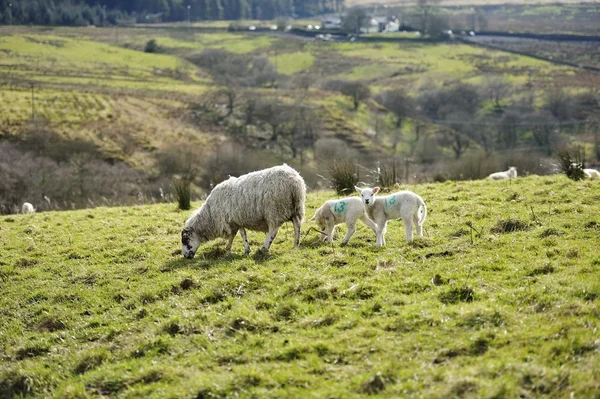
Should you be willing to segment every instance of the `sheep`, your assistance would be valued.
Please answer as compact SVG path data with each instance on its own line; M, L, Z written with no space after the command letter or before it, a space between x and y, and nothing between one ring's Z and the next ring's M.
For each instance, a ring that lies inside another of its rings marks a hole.
M600 172L594 169L583 169L583 171L587 177L588 178L592 180L600 180Z
M517 178L517 168L512 166L506 171L493 173L488 176L489 179L496 180L501 180Z
M376 246L386 246L385 235L388 220L402 218L405 226L407 243L413 241L413 222L416 227L419 237L423 237L422 230L423 224L427 215L427 208L425 203L420 196L410 191L400 191L384 197L376 197L375 195L380 191L379 187L361 189L355 186L355 189L361 194L362 200L366 209L367 216L375 223L377 228L376 235ZM422 214L419 218L419 212L422 207Z
M306 195L306 185L298 172L286 164L250 173L237 177L232 177L214 187L212 191L202 206L194 212L186 222L181 234L183 256L188 259L193 258L200 244L220 237L228 239L226 250L230 251L235 235L239 232L244 242L245 254L251 253L245 229L268 232L262 250L267 252L275 238L280 226L289 220L293 223L295 234L295 247L299 245L301 224L303 220Z
M347 233L341 244L346 245L354 234L356 229L356 223L359 219L376 233L376 226L374 222L365 216L365 208L361 199L357 197L349 197L337 200L328 200L316 211L314 216L308 222L315 220L321 231L321 238L329 243L333 243L333 236L336 225L346 223L347 227Z
M36 211L36 210L31 203L27 202L24 202L21 209L22 209L22 214L28 214L35 213Z

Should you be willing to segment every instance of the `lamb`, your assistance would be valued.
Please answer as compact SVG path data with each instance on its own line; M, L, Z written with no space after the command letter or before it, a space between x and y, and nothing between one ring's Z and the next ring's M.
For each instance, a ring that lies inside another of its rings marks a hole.
M309 221L315 220L321 231L321 238L329 243L333 243L333 236L336 225L346 223L347 227L347 233L341 244L346 245L354 234L356 229L356 223L359 219L376 233L376 226L374 222L365 216L365 208L361 199L357 197L350 197L337 200L328 200L318 209L313 217Z
M517 178L517 168L512 166L506 171L493 173L488 176L489 179L496 180L501 180Z
M292 168L286 164L246 174L237 178L231 177L214 188L202 206L192 214L186 222L181 234L183 256L188 259L193 258L200 244L220 237L228 239L227 252L231 249L234 237L239 232L244 242L245 254L249 254L250 250L245 229L268 232L262 250L268 251L277 234L279 227L288 220L293 223L295 234L295 247L299 245L301 224L303 220L306 195L306 186L301 176Z
M28 214L35 213L36 210L35 209L32 204L28 202L24 202L22 206L22 214Z
M594 169L583 169L583 171L589 179L594 180L600 180L600 172Z
M365 206L367 215L371 220L375 222L377 228L376 235L376 246L386 246L385 235L388 220L402 218L405 226L407 243L413 241L413 222L416 227L419 237L423 237L422 230L423 224L427 215L427 208L425 203L420 196L410 191L400 191L384 197L376 197L375 195L380 191L379 187L361 189L355 186L355 189L360 193ZM422 215L419 214L422 207Z

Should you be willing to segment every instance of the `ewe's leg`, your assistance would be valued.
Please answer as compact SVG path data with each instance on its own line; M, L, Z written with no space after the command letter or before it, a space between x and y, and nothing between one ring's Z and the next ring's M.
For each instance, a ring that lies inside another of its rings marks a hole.
M240 229L240 234L243 239L245 251L245 255L248 255L250 252L250 247L248 242L246 233L244 229Z
M268 251L277 234L279 227L279 226L275 227L270 227L268 232L266 238L264 245L262 249L265 251Z
M350 222L347 222L347 233L345 237L342 242L342 245L346 245L349 241L355 232L356 228L356 221L352 222L348 221Z
M232 244L236 234L237 234L237 231L235 231L229 236L228 240L229 239L228 243L226 247L226 251L229 252L231 250Z
M299 217L294 217L292 221L294 228L295 235L294 246L297 247L299 246L301 231L301 221Z

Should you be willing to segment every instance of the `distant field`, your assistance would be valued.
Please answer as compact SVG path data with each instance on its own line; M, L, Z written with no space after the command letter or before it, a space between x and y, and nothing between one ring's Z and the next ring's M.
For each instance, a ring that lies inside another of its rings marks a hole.
M506 182L478 181L409 186L425 198L429 209L425 237L407 246L401 222L389 222L386 248L374 248L374 234L362 224L348 247L338 245L346 229L341 227L334 245L322 244L305 223L301 248L292 248L292 226L283 226L268 256L242 256L242 241L237 237L231 254L224 254L221 240L202 246L194 260L182 259L178 233L190 212L177 212L174 204L1 217L0 228L3 244L0 271L2 321L0 328L0 397L48 398L125 397L129 398L294 397L354 398L369 395L377 397L593 397L600 389L599 323L600 282L598 181L572 182L562 176L532 177ZM308 195L307 217L325 200L334 196L330 191ZM250 232L250 244L256 252L265 235Z
M587 89L600 80L597 74L509 53L451 42L437 43L415 43L408 41L396 43L345 43L314 41L279 35L217 32L190 32L186 29L132 28L74 28L7 27L0 29L0 99L6 105L0 117L0 134L16 136L27 130L32 118L31 85L34 89L33 112L36 123L49 123L47 127L69 138L79 137L97 144L108 157L122 159L135 166L150 171L156 170L155 152L174 143L187 140L220 143L226 132L220 105L224 99L210 72L187 60L207 49L221 49L245 58L249 64L258 58L268 60L280 75L280 88L241 87L240 105L249 98L294 102L301 98L303 103L315 109L323 122L319 137L340 139L356 150L370 149L388 151L389 134L396 134L394 118L381 114L381 107L369 100L356 113L351 109L349 100L335 93L321 90L323 83L333 79L359 80L368 84L374 94L387 90L400 88L414 94L425 88L437 88L463 82L483 86L490 75L501 76L515 87L509 98L518 99L524 92L543 93L547 88L558 86L574 91ZM148 40L156 40L159 53L144 53ZM413 137L412 124L408 120L400 133L404 138ZM309 84L306 91L297 85L301 78ZM211 111L208 121L197 117L207 110ZM372 139L374 130L382 131L376 143ZM409 147L405 139L398 148L405 150Z

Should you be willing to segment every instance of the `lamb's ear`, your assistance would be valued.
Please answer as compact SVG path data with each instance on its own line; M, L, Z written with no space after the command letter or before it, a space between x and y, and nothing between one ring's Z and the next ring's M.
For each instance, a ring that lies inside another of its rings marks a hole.
M380 190L380 188L376 186L377 187L374 187L372 191L373 191L374 194L378 193Z
M354 186L354 187L357 192L362 193L362 189L356 186Z

